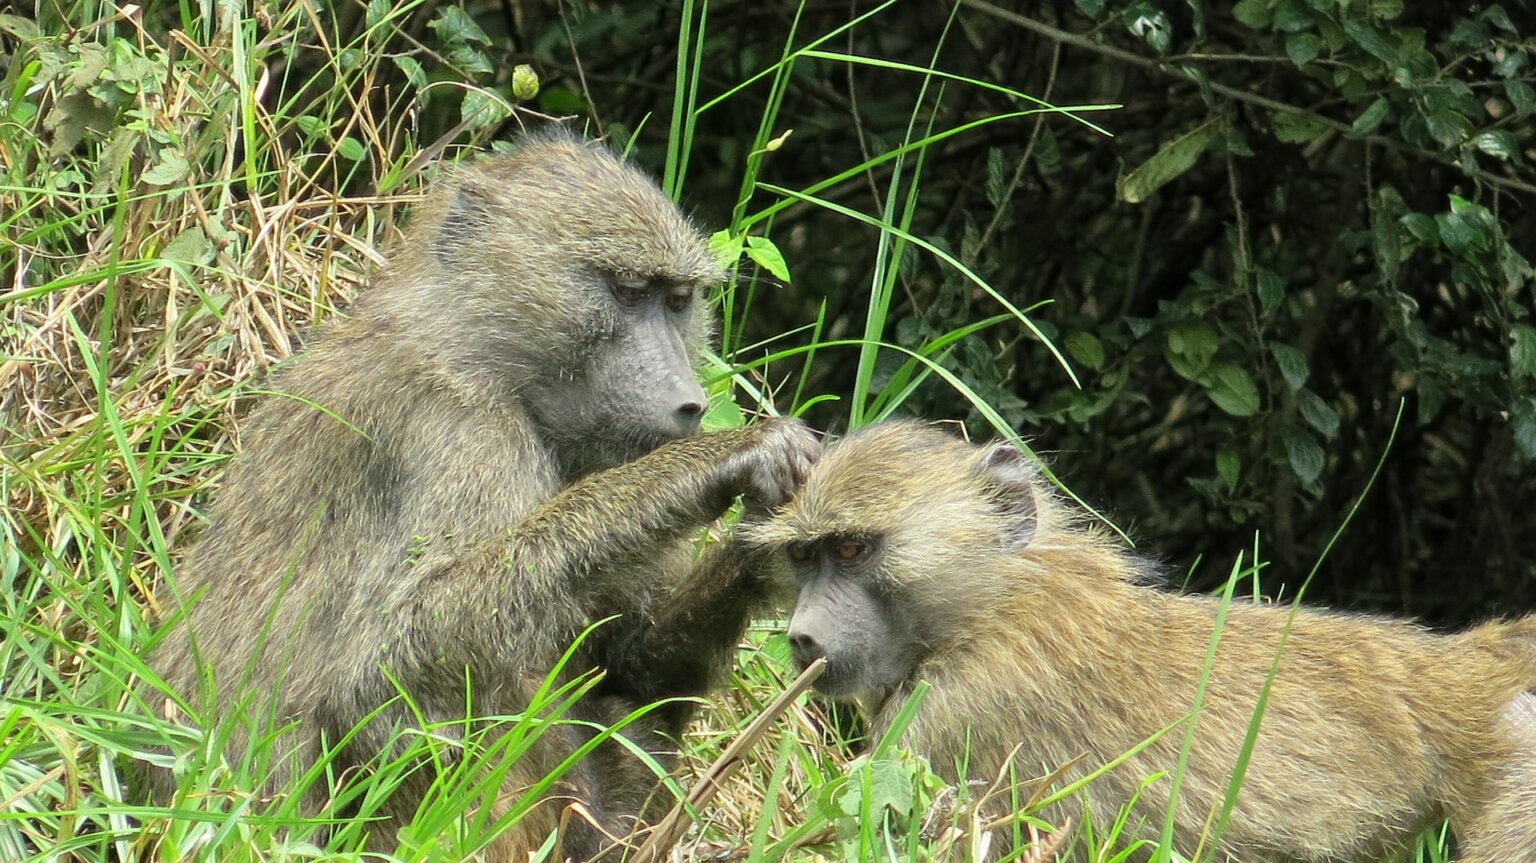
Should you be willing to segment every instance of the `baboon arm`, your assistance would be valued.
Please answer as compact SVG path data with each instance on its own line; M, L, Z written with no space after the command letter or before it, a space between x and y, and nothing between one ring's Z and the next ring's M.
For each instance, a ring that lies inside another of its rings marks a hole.
M736 429L672 442L631 462L583 477L532 513L506 536L500 547L510 573L537 572L545 579L564 581L577 597L595 599L600 607L615 586L585 577L618 563L651 557L722 513L736 492L728 478L730 457L750 445L755 436L752 429Z
M584 627L615 614L631 620L644 613L661 586L643 567L698 527L719 516L739 489L742 457L758 438L754 428L743 428L672 442L632 462L582 478L539 507L507 533L466 552L441 554L417 563L414 596L409 600L412 640L402 657L409 665L414 657L441 665L445 650L474 665L504 644L524 668L547 667ZM538 634L505 632L509 621L535 623ZM680 591L679 604L690 602L686 589ZM704 584L710 579L701 576L690 583Z
M651 605L645 626L634 628L615 644L608 662L611 678L624 681L626 695L645 701L702 694L729 668L732 654L746 627L752 611L766 601L767 552L732 542L711 546L689 572Z

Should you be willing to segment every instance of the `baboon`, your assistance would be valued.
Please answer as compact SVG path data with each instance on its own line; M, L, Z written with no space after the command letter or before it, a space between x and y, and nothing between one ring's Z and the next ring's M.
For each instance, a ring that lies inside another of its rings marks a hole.
M1152 738L1153 742L1087 786L1086 797L1046 810L1055 823L1084 813L1103 828L1132 800L1129 837L1157 840L1220 605L1210 597L1180 595L1150 583L1147 566L1057 498L1026 458L1009 445L973 446L931 427L895 422L860 431L827 451L792 501L754 531L751 542L779 552L781 576L792 572L799 593L788 629L792 653L801 665L825 656L828 668L816 685L829 697L857 701L877 734L885 730L919 680L932 686L902 741L948 779L983 784L1000 776L1032 777L1066 764L1065 779L1081 778ZM1487 624L1456 635L1432 634L1405 622L1352 614L1234 602L1227 609L1176 804L1174 846L1181 855L1248 863L1378 861L1404 848L1420 830L1448 816L1458 832L1463 863L1536 862L1536 617ZM1252 718L1277 655L1278 666L1231 818L1220 838L1201 837L1218 819Z
M460 170L420 205L406 238L345 319L330 322L274 379L273 391L243 425L243 449L225 475L205 534L177 569L175 607L184 615L152 655L151 667L210 722L239 711L250 719L232 743L278 733L279 768L266 791L279 793L329 745L355 733L336 757L343 776L387 755L402 728L518 713L577 638L599 621L564 667L562 682L600 669L603 677L566 717L606 726L646 703L702 693L724 671L764 586L761 553L727 541L696 555L696 537L741 495L751 519L789 498L821 446L803 425L783 419L697 436L707 401L692 368L710 327L703 295L724 276L701 235L646 176L601 147L561 132L530 136L511 154L483 157ZM590 857L608 835L626 835L656 780L640 759L614 742L574 766L558 790L596 823L573 817L562 848L569 857ZM592 737L591 728L573 724L548 731L507 775L502 795L517 796ZM689 704L670 703L623 732L665 764L669 742L689 719ZM422 799L425 769L392 794L370 844L387 849ZM561 807L550 803L501 839L493 859L521 860L547 836ZM157 796L172 792L170 777L156 770Z

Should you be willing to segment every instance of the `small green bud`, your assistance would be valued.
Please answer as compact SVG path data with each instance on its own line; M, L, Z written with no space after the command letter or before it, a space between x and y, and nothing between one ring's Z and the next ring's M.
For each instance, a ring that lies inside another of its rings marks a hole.
M539 79L537 74L531 66L526 64L519 64L514 68L512 78L512 92L514 97L521 101L527 101L533 99L539 92Z

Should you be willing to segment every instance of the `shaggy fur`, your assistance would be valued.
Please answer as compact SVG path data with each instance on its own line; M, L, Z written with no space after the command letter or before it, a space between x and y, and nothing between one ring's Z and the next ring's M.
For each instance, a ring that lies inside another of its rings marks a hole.
M329 325L269 386L284 395L268 397L243 425L244 450L227 473L206 534L178 569L172 605L186 612L152 658L152 666L207 724L237 715L236 753L254 736L275 734L279 768L263 792L280 793L332 742L361 727L334 769L342 774L390 751L392 736L418 722L396 698L398 681L430 723L517 714L580 632L609 616L569 662L562 681L600 669L604 679L566 718L607 725L660 698L699 695L724 672L761 587L757 559L733 544L718 545L696 562L692 538L739 494L776 504L793 491L820 447L803 427L785 421L679 440L697 427L673 415L677 403L697 414L703 398L689 366L710 325L692 298L722 275L704 240L649 179L602 148L563 134L528 139L514 154L482 158L454 175L420 207L404 245L346 318ZM612 744L569 772L557 793L581 802L607 833L626 834L656 780L647 767ZM507 774L502 803L514 799L591 736L586 727L555 726ZM691 710L675 703L625 732L664 763ZM667 293L659 339L638 338L615 284ZM549 834L559 807L545 806L503 838L487 859L521 860ZM430 770L422 770L393 795L372 845L386 849L420 802ZM589 857L601 842L596 830L572 830L565 852ZM173 778L159 770L148 777L162 798L173 792Z
M858 697L881 733L918 680L933 686L904 742L950 778L990 781L1011 766L1023 778L1068 765L1063 781L1082 777L1173 725L1172 730L1089 786L1086 795L1045 813L1058 823L1086 812L1102 829L1139 793L1129 835L1157 839L1195 694L1219 607L1212 598L1175 594L1137 582L1142 565L1059 500L1025 463L915 424L891 423L860 432L828 451L791 504L754 534L754 542L770 547L832 535L876 536L883 544L871 590L927 637L905 683L894 691L864 691ZM1443 636L1391 619L1266 605L1236 601L1228 609L1176 808L1176 850L1193 856L1218 813L1276 653L1281 657L1248 769L1215 859L1262 863L1381 860L1448 815L1461 838L1463 863L1536 862L1536 694L1536 616ZM1021 548L1007 538L1028 536Z

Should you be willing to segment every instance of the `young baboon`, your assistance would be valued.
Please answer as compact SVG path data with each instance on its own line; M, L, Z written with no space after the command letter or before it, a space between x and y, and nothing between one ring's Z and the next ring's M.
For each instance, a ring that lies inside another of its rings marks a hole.
M240 711L250 719L236 743L278 731L279 770L267 791L280 791L330 743L360 727L335 768L341 773L388 752L392 733L418 725L518 713L582 631L605 618L564 668L564 681L600 669L605 676L566 718L607 725L649 702L699 694L725 670L763 583L760 554L728 542L695 559L694 536L740 496L759 514L789 498L820 451L802 424L778 420L696 437L706 400L691 364L710 327L701 297L723 274L700 234L647 177L599 146L559 133L527 139L510 155L485 157L460 170L421 206L403 245L345 318L323 328L270 386L283 394L266 398L244 425L244 450L226 474L206 533L177 571L177 602L186 616L152 657L152 667L210 721ZM655 781L650 771L615 742L575 766L558 790L598 822L565 836L566 855L590 857L602 832L624 836ZM562 724L511 769L502 791L511 800L590 738L590 727ZM690 718L687 704L671 704L624 733L665 762L667 740ZM421 770L393 795L372 844L386 848L419 803L430 771ZM560 807L548 804L501 840L493 859L520 860L544 839ZM159 772L151 781L168 794L170 777ZM211 688L198 678L200 664L212 672Z
M862 431L827 451L793 501L752 532L754 543L784 550L799 591L788 634L796 660L828 659L818 686L828 696L858 701L878 734L886 728L918 680L933 686L903 741L951 779L988 782L1012 769L1022 778L1067 764L1066 778L1080 778L1153 737L1155 741L1088 786L1086 803L1074 800L1047 813L1059 823L1084 811L1102 828L1134 799L1129 836L1155 840L1162 826L1186 728L1220 605L1209 597L1179 595L1147 585L1142 564L1059 500L1015 449L1004 445L977 448L929 427L894 422ZM1280 663L1230 822L1203 859L1260 863L1382 860L1442 817L1452 817L1466 863L1536 862L1536 617L1438 636L1401 621L1347 614L1234 602L1227 610L1175 809L1174 847L1191 857L1218 816L1276 652Z

